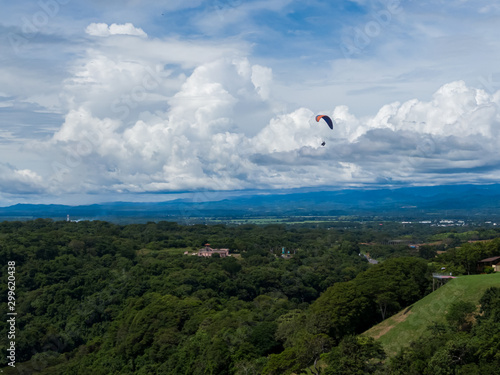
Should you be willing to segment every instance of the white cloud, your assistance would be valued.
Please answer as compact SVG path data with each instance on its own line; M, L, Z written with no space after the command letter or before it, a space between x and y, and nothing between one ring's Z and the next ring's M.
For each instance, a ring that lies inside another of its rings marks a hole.
M140 28L136 28L132 23L118 24L114 23L108 26L106 23L92 23L86 27L85 32L91 36L106 37L113 35L127 35L134 36L147 37L147 34Z
M102 106L103 102L111 102L106 96L116 85L104 85L112 81L117 62L102 59L97 67L89 68L87 63L67 87L67 91L78 95L72 99L73 106L79 103L80 107L69 112L61 129L54 134L50 143L54 159L58 160L54 182L59 181L61 190L73 185L75 176L86 179L89 183L87 188L96 189L99 183L107 184L106 188L122 191L176 190L194 188L221 188L221 180L226 188L240 188L252 185L243 179L249 165L242 150L252 147L244 133L252 134L256 129L245 129L245 123L238 123L242 114L249 116L244 120L261 127L253 119L260 117L259 111L270 111L265 107L257 107L263 102L261 92L269 82L260 77L257 81L253 72L264 71L263 78L271 74L267 68L251 66L247 59L218 60L202 65L195 69L171 99L156 102L157 112L148 111L146 100L133 103L137 107L138 119L130 123L130 118L122 119L112 106ZM127 78L123 81L137 82L141 74L135 74L140 64L120 64L121 75ZM247 102L251 105L245 108Z
M497 132L499 114L498 101L495 97L487 94L484 90L467 87L463 81L457 81L442 86L434 95L431 102L421 102L415 99L402 104L396 103L384 106L369 123L370 127L385 127L395 130L405 130L432 135L466 137L475 135L490 137Z
M8 101L0 101L0 108L6 108L13 107L14 103L13 99Z
M328 128L319 124L311 126L311 122L314 117L314 113L307 109L301 108L291 113L279 116L279 117L271 119L270 123L253 139L253 143L255 151L268 153L297 150L303 147L317 147L321 142L320 133L326 134Z
M8 164L0 163L0 189L3 194L22 194L41 193L48 187L44 184L42 177L32 170L26 169L18 169Z
M69 77L58 83L61 110L65 111L64 120L48 141L35 143L33 147L49 164L50 174L29 168L35 175L25 172L9 173L25 183L21 189L44 190L53 194L87 192L150 192L201 189L246 189L375 183L381 181L420 183L434 179L447 182L455 181L465 174L470 181L486 176L490 179L499 164L500 94L472 87L461 81L454 81L439 88L429 100L422 100L419 94L413 99L381 105L375 115L360 117L341 101L330 87L311 86L304 91L306 97L317 89L312 98L301 105L291 106L276 87L272 69L261 62L253 64L248 45L229 42L184 41L178 38L100 38L91 40L79 59L72 62ZM358 87L366 89L366 79L384 66L381 61L336 62L336 72L351 70L350 75L340 74L344 79L361 82ZM86 31L93 35L133 33L132 25L121 28L95 24ZM335 122L334 131L313 119L318 112L329 115ZM43 186L37 178L41 176L48 182ZM315 104L315 95L326 98ZM492 172L486 174L480 169L489 168ZM374 89L366 95L373 96Z
M257 32L257 28L255 27L253 18L261 12L282 12L287 5L291 3L291 0L261 0L253 1L231 0L211 2L204 12L203 16L193 20L193 23L205 34L211 35L223 32L227 28L231 28L232 34L236 30L241 30L254 33Z
M269 99L270 93L270 85L272 81L272 69L258 65L254 65L252 68L252 74L251 79L261 98L265 100Z
M119 87L129 93L126 82L140 82L141 64L102 58L94 69L87 62L67 87L68 93L88 92L74 102L82 106L69 112L61 128L51 139L51 151L66 167L61 179L53 178L53 190L72 192L79 189L86 191L147 192L205 189L282 188L289 187L376 183L382 181L424 183L430 179L447 183L455 181L465 172L472 181L480 179L484 168L500 168L498 141L500 122L500 93L490 94L480 89L469 87L462 81L451 82L438 89L429 102L413 99L402 103L396 102L384 106L372 117L358 118L344 105L321 112L330 115L335 122L334 131L314 120L315 112L307 108L299 108L287 113L275 113L271 92L272 74L267 67L252 64L246 59L219 59L199 66L179 85L175 94L167 98L158 91L158 101L136 102L137 120L122 119L109 105L110 100L98 95L99 91L109 92ZM123 87L116 83L120 80L118 70L123 78ZM85 181L76 187L77 179ZM98 102L109 103L101 107Z
M375 183L379 181L418 183L446 181L472 182L482 178L494 179L500 166L500 94L496 85L484 86L497 60L476 52L486 44L494 57L498 42L478 28L463 46L453 31L457 29L457 20L449 28L440 12L431 19L406 7L404 14L392 17L390 23L351 59L340 58L339 40L331 35L314 41L317 55L303 56L310 66L298 68L294 58L281 57L286 47L298 48L270 24L257 28L253 17L268 8L274 11L292 4L288 0L227 3L229 7L218 12L213 8L194 9L201 1L189 1L193 14L208 12L212 18L189 18L190 37L175 36L180 26L163 38L160 22L146 23L138 18L102 16L107 23L85 23L88 36L78 35L79 44L62 52L67 69L56 68L49 79L26 63L0 68L4 108L13 103L37 103L37 109L62 113L63 118L50 138L28 144L48 165L43 170L29 160L1 170L20 191L45 191L53 194L87 192L150 192L201 189L244 189ZM220 32L225 36L218 39L197 35L190 28L198 22L214 35ZM334 131L313 119L318 112L331 116L335 123ZM240 33L229 37L220 30L232 24ZM265 16L286 23L286 9L275 19L267 10ZM4 130L4 141L18 135L9 128ZM348 27L364 27L368 18L362 18ZM258 53L278 47L275 55L263 56ZM305 47L309 30L303 29L300 38ZM44 120L37 117L38 133L45 125ZM49 41L58 47L68 42L54 39ZM149 36L135 25L148 25ZM43 50L34 38L29 46ZM159 5L155 7L157 21L162 11ZM261 36L269 30L271 43ZM216 28L210 20L222 18ZM46 50L32 56L49 55ZM38 39L48 37L41 31Z

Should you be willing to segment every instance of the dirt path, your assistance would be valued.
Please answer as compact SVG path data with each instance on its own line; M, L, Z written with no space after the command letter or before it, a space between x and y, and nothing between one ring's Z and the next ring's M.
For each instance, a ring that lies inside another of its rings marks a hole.
M408 308L402 311L388 319L382 324L378 325L377 329L370 330L366 333L368 335L376 340L384 335L397 325L402 322L406 320L411 313L410 308Z

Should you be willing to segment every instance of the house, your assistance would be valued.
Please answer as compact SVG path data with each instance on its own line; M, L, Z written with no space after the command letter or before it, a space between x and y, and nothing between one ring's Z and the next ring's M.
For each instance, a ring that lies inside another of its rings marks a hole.
M214 249L210 247L210 244L205 244L205 247L199 250L198 251L197 255L200 256L206 257L210 257L214 254L219 254L221 258L229 256L229 249Z
M496 272L500 272L500 256L495 256L493 257L488 258L478 261L477 265L478 271L483 272L486 266L487 267L492 267L495 273Z

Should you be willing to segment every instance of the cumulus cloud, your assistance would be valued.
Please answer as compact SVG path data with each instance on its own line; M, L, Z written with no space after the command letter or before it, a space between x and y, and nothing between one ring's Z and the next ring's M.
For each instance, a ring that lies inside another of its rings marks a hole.
M265 100L269 99L270 93L270 84L272 81L272 69L258 65L254 65L252 68L252 74L251 79L258 93L264 101Z
M26 169L18 169L8 164L0 163L0 189L3 194L22 194L41 193L48 187L43 183L42 177L32 170Z
M4 128L0 135L4 161L16 155L16 160L0 168L0 176L6 190L23 192L74 193L156 192L177 190L271 188L329 185L360 185L380 182L418 184L450 182L499 181L500 94L496 76L499 47L494 31L498 7L481 0L480 4L466 1L450 8L446 2L408 2L398 7L404 11L387 17L388 2L352 1L367 11L339 12L337 7L324 7L322 17L344 20L334 29L302 12L289 0L244 2L235 1L214 5L195 0L176 1L145 7L134 1L120 11L105 2L96 2L75 18L76 10L70 6L36 31L27 23L15 24L27 15L25 7L4 12L5 23L0 27L9 37L0 42L6 55L0 68L0 105ZM334 131L313 119L317 113L328 114L335 122ZM335 40L356 48L357 53L347 57ZM470 31L466 39L461 31L465 20ZM117 23L89 23L99 17ZM380 32L368 28L379 22ZM32 14L41 11L35 1ZM293 11L297 17L283 17ZM140 27L147 24L149 35Z
M491 169L498 169L500 160L498 149L498 132L500 128L500 115L498 94L490 95L480 89L467 87L463 81L457 81L442 86L434 95L431 101L425 103L415 99L402 103L394 103L385 106L372 118L366 121L365 131L357 137L353 144L352 152L344 155L354 161L356 155L363 155L363 159L358 161L358 165L368 168L378 169L379 175L405 181L432 182L465 182L456 177L461 173L468 182L481 181L481 167L487 166Z
M209 46L193 42L188 46L175 40L156 40L131 38L126 44L121 38L105 38L87 50L86 55L74 63L71 76L64 81L61 95L66 109L63 122L50 139L37 143L38 151L50 160L51 173L43 177L49 182L45 187L50 193L105 192L109 193L278 188L374 184L379 182L419 184L492 180L500 167L499 137L500 121L500 94L468 86L462 81L451 82L438 88L430 100L415 99L383 105L376 114L368 117L356 117L345 104L320 111L334 119L334 130L315 120L316 112L304 105L288 109L275 98L273 72L269 67L253 63L242 50L231 45ZM25 188L41 189L37 176L26 173ZM90 32L96 34L99 27L111 34L112 27L95 26ZM21 180L20 172L4 171Z
M67 113L64 123L49 142L53 150L59 150L57 172L62 187L72 186L74 174L85 178L97 189L98 181L106 181L107 187L121 191L154 191L199 188L222 189L221 182L225 188L239 188L251 186L250 181L244 181L245 170L244 149L252 146L246 134L256 132L247 124L252 122L252 127L260 126L255 119L268 110L259 90L265 87L269 82L262 78L255 83L254 67L245 59L221 59L199 66L185 80L176 94L167 99L158 94L156 98L156 113L149 112L144 100L131 101L128 108L137 107L137 119L122 118L120 111L113 111L113 104L105 94L93 96L88 94L96 85L96 92L111 89L103 84L115 69L116 61L102 60L102 67L86 69L71 81L67 91L81 94L86 100L72 100L81 105ZM140 74L135 74L139 64L121 64L121 74L128 78L137 76L135 87L141 87ZM101 102L108 103L107 111Z
M310 121L314 116L313 112L305 108L301 108L293 112L273 118L270 122L253 140L254 149L259 152L269 153L287 151L297 150L303 147L314 147L321 143L319 134L326 133L326 127L320 130L319 126L312 126Z
M113 35L129 35L134 36L147 37L147 34L140 28L135 27L132 23L118 24L114 23L108 26L108 24L104 23L92 23L86 27L85 32L91 36L106 37Z
M285 188L306 186L349 185L384 182L425 184L430 182L450 183L466 175L469 182L480 181L484 176L484 168L488 168L488 179L500 168L500 155L498 144L500 124L500 94L489 94L482 90L469 87L459 80L438 88L431 101L426 102L416 99L384 105L374 117L360 119L350 113L346 106L339 106L327 113L335 122L334 131L314 120L315 113L306 108L299 108L288 113L274 113L265 106L261 108L269 120L252 124L256 130L239 124L242 112L251 123L252 111L238 110L248 103L265 103L260 88L270 83L270 75L264 68L244 60L219 60L199 66L186 79L176 94L164 102L164 110L153 113L145 110L134 123L125 124L116 113L109 112L107 117L99 117L84 107L69 112L63 125L50 141L54 149L76 154L77 165L68 167L61 184L73 186L75 175L85 180L88 189L128 192L150 192L201 189L225 190L251 188ZM261 84L256 84L256 71L265 73Z

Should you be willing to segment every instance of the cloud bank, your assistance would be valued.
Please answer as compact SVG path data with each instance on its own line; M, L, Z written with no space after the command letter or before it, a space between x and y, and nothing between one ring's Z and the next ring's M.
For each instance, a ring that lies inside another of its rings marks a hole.
M228 46L219 46L211 51L213 59L205 63L192 61L193 69L188 73L169 57L151 51L158 46L172 46L171 41L151 40L142 45L143 53L138 55L128 48L128 42L116 41L90 50L65 83L64 94L69 107L63 123L50 139L35 146L51 154L50 190L65 192L166 192L175 191L289 188L319 186L357 186L369 184L431 184L461 182L487 182L496 180L499 166L500 93L467 86L463 81L455 81L438 88L430 101L416 99L384 105L374 116L359 118L352 114L347 106L338 106L325 111L335 122L334 131L314 120L316 113L304 106L287 110L273 95L272 69L253 63L236 48L231 59L225 52L217 57L217 49L227 50ZM121 50L119 57L110 51Z
M441 13L429 18L430 3L404 3L379 25L380 31L370 33L369 43L360 45L358 30L366 32L388 8L385 1L370 9L372 2L356 1L344 22L332 28L318 8L290 12L295 3L285 0L269 2L231 2L222 7L200 7L201 1L177 2L171 13L157 5L154 15L138 14L105 12L99 23L79 19L74 25L63 18L64 11L47 18L47 22L29 34L19 27L0 25L7 35L16 35L23 43L5 51L22 55L4 59L0 71L0 107L5 125L0 134L0 156L9 162L0 166L2 184L1 202L20 194L56 196L64 194L109 195L131 193L159 193L206 190L271 189L389 185L422 185L452 183L486 183L499 181L499 82L492 69L484 54L469 52L479 45L495 52L498 42L492 34L482 32L490 27L483 15L496 9L482 9L471 22L480 26L475 36L460 43L455 34L460 16L444 26ZM333 131L314 120L316 114L328 114L335 122ZM347 40L356 44L357 52L345 58L339 45ZM332 5L328 18L343 14ZM428 81L435 79L432 95ZM219 20L218 26L205 21L211 19ZM281 23L287 26L280 30L272 27ZM293 57L287 56L287 49L295 51ZM411 44L411 51L402 47Z

